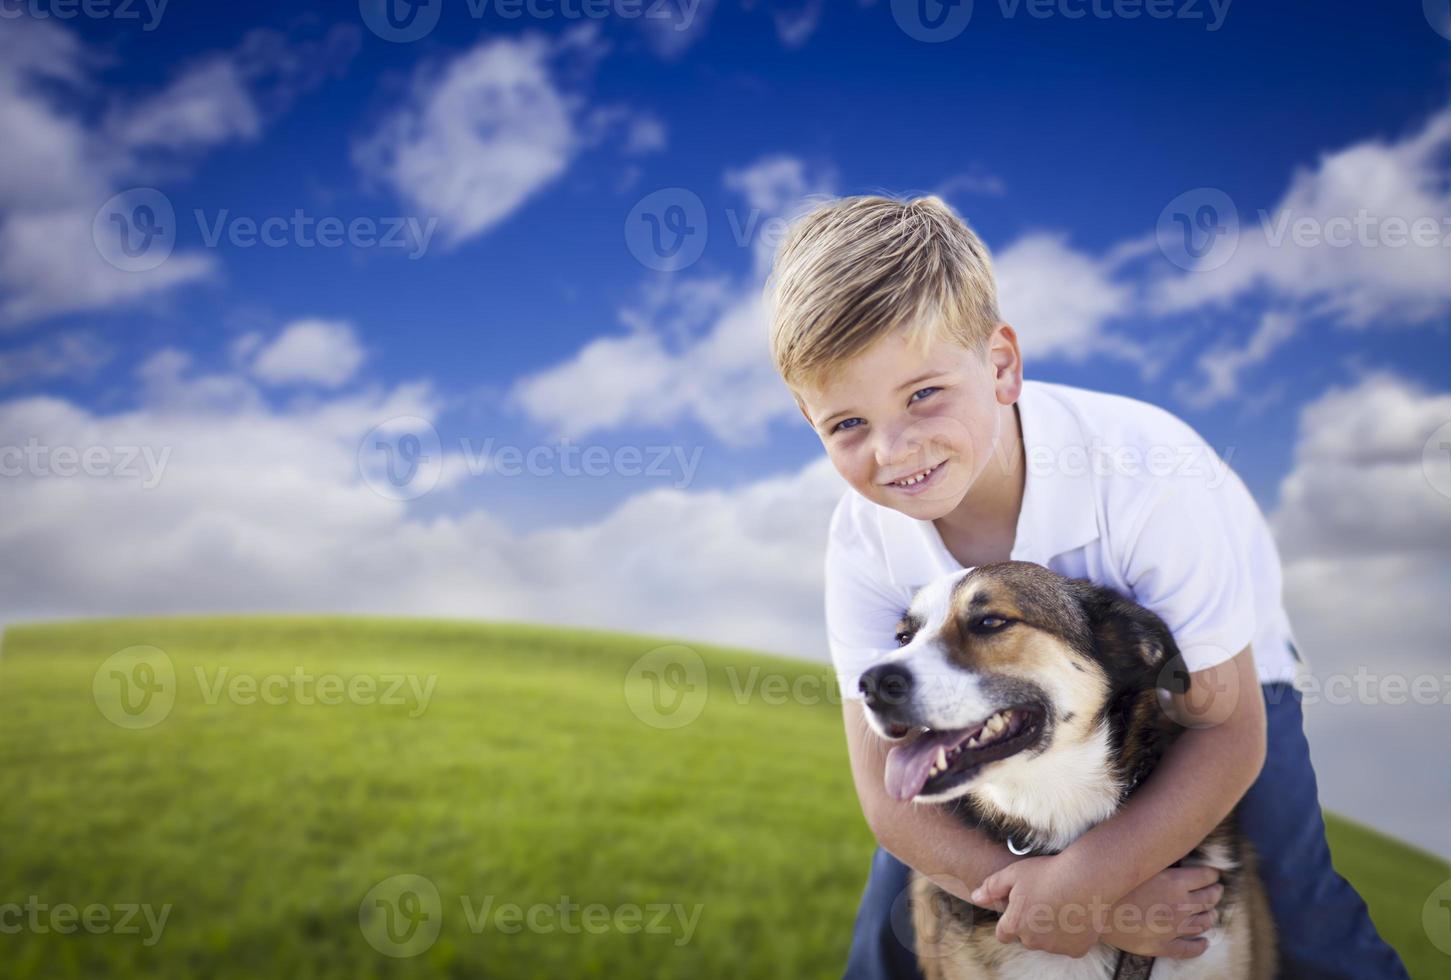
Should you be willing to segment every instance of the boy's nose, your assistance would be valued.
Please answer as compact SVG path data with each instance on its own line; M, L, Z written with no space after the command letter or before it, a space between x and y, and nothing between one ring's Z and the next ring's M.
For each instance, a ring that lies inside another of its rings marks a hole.
M920 443L909 435L905 427L895 430L879 429L875 446L875 458L878 468L889 471L902 465L921 451Z

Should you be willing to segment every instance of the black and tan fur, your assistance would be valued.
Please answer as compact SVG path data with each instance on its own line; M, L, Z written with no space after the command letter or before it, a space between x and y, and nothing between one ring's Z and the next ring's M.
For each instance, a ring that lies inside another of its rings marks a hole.
M1056 853L1121 807L1181 730L1160 707L1158 688L1183 691L1189 680L1170 630L1156 614L1106 588L1026 562L999 562L952 574L920 590L898 628L900 651L863 677L864 693L889 670L911 679L896 698L868 697L868 718L882 736L901 742L906 731L963 729L1002 708L1029 705L1022 717L1042 717L1019 738L1033 740L1010 756L940 775L961 783L934 790L931 779L916 800L945 807L992 838L1038 854ZM1182 863L1218 867L1225 890L1206 954L1186 960L1121 958L1104 943L1077 960L995 940L996 912L973 906L914 873L911 900L919 961L928 980L1015 980L1032 977L1095 980L1152 973L1153 980L1258 980L1274 976L1274 931L1251 847L1236 829L1232 813Z

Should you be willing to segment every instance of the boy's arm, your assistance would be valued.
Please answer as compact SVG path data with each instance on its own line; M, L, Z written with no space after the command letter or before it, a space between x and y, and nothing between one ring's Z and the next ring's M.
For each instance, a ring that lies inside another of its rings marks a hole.
M1096 826L1064 852L1096 869L1100 888L1111 895L1121 895L1194 849L1227 815L1258 777L1266 756L1266 723L1265 706L1250 646L1226 662L1192 673L1188 694L1174 696L1166 711L1188 729L1170 746L1160 764L1115 817Z

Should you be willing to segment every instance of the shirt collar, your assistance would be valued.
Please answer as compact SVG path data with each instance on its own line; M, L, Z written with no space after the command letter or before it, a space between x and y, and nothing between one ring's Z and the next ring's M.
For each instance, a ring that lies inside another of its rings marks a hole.
M1046 565L1052 557L1083 547L1100 537L1097 502L1099 493L1087 448L1088 444L1081 422L1051 384L1025 380L1017 404L1022 433L1026 471L1024 492L1010 558ZM890 508L877 506L890 578L913 591L940 575L963 567L947 550L933 522L917 520Z

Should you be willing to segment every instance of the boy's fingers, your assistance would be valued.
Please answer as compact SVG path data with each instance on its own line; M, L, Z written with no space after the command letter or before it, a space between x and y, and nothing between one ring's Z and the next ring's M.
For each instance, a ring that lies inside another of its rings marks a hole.
M1202 866L1191 866L1182 868L1172 869L1171 873L1175 876L1176 883L1188 891L1193 891L1202 889L1218 883L1220 878L1220 872L1212 867Z
M996 925L995 934L998 941L1002 943L1008 943L1018 938L1018 916L1017 909L1010 904Z
M1176 938L1167 947L1162 956L1173 959L1189 959L1203 954L1208 948L1207 940L1200 938Z
M970 900L981 907L988 907L995 901L1008 898L1011 892L1014 878L1010 866L984 879L982 883L970 894Z
M1195 911L1212 911L1218 904L1222 898L1224 890L1222 885L1216 884L1208 887L1189 892L1189 907Z
M1210 912L1201 912L1188 917L1180 926L1178 930L1179 934L1184 937L1200 935L1210 929L1214 922L1214 914Z

